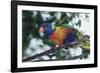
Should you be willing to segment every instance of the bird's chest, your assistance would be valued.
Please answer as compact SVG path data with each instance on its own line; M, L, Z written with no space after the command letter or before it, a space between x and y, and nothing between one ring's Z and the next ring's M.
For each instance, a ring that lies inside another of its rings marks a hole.
M60 30L55 30L55 33L54 31L50 37L51 40L56 44L60 45L64 42L63 41L66 37L69 32L69 30L63 29L58 29Z

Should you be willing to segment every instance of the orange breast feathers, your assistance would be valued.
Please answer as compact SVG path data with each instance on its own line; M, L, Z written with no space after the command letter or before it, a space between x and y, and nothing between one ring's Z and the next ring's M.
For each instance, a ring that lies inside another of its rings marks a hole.
M55 31L54 31L50 37L50 40L54 42L55 44L59 45L63 44L64 39L67 37L68 33L72 31L71 29L60 27L56 27Z

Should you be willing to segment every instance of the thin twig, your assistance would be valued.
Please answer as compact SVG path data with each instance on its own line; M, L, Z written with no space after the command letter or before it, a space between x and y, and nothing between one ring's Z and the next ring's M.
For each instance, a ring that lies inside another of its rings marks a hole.
M49 50L39 54L29 57L25 59L23 59L23 62L26 62L37 58L43 56L54 52L59 49L61 48L53 48Z

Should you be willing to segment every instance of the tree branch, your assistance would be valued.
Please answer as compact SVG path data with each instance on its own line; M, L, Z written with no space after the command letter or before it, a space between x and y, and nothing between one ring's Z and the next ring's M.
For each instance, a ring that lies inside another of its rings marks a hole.
M26 62L37 58L51 53L55 52L57 50L62 48L53 48L49 50L39 54L32 56L22 60L24 62Z

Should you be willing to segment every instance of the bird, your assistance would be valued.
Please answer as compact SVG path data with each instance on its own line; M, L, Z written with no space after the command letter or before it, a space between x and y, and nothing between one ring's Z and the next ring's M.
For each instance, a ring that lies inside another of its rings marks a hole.
M76 41L77 40L76 31L75 29L71 28L65 28L61 26L55 26L55 29L52 29L51 23L43 23L45 24L41 24L39 28L39 32L41 33L45 33L43 34L46 35L55 45L56 43L56 47L58 47L64 44L71 44L71 43Z

